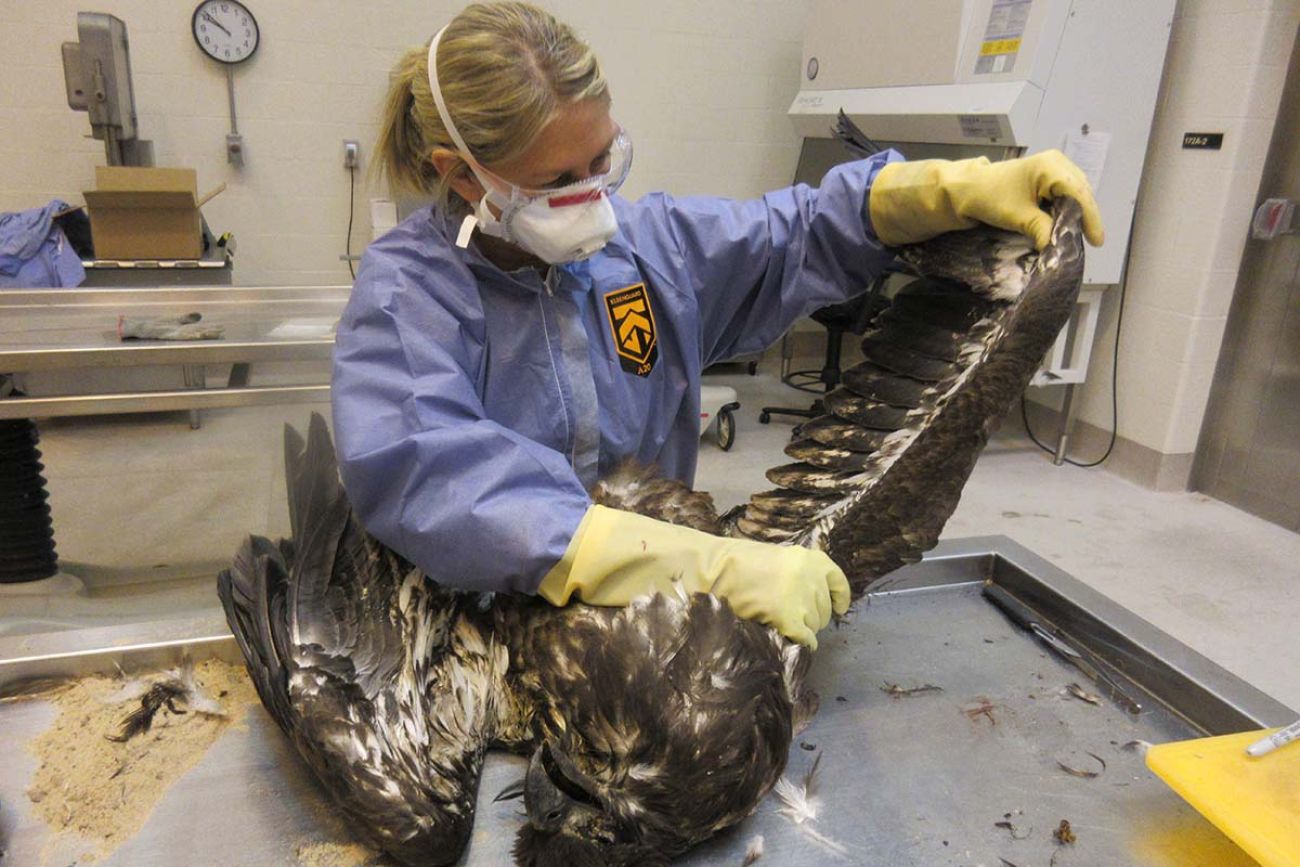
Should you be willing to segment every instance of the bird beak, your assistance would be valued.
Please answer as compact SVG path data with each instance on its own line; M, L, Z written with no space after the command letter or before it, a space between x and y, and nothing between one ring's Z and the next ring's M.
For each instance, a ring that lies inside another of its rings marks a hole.
M522 779L503 788L494 798L493 803L497 802L519 798L525 794L526 779Z
M531 824L539 831L551 833L557 832L561 828L568 813L571 801L552 781L546 770L542 755L550 748L544 744L533 753L524 783L525 807Z
M558 831L573 808L600 809L600 804L588 787L588 779L564 753L548 742L543 744L532 756L524 785L525 805L531 823L538 831L553 832Z

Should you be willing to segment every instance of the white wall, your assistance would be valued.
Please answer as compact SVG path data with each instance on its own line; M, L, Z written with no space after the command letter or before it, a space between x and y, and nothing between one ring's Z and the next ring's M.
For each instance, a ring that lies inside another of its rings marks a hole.
M350 0L248 0L262 31L262 44L254 58L236 69L236 109L248 156L243 170L226 164L224 139L229 127L224 71L198 51L188 30L195 2L140 0L2 0L0 15L0 212L33 207L55 197L80 203L82 190L93 187L93 166L104 164L103 143L90 140L86 115L66 108L59 45L76 37L75 12L86 9L118 15L128 26L141 136L154 140L157 165L195 167L203 190L227 181L228 189L204 208L213 232L233 231L239 244L234 277L241 284L299 284L347 282L347 267L341 262L348 218L348 173L341 163L344 137L362 141L363 168L368 165L389 69L403 50L423 42L465 4L460 2L400 0L361 3ZM652 190L747 197L790 182L799 146L785 113L797 90L805 0L719 0L706 4L675 0L660 2L553 0L543 3L577 28L598 51L611 82L617 116L635 139L635 165L624 192L633 197ZM354 238L370 238L368 197L384 191L368 189L359 173Z
M1120 346L1119 393L1120 436L1164 455L1181 455L1184 478L1197 442L1241 258L1300 17L1298 0L1181 0L1175 22L1138 204ZM1111 427L1110 382L1118 293L1110 293L1079 418L1107 431ZM1224 132L1222 151L1183 150L1183 132Z
M31 207L56 196L75 202L93 183L93 167L104 162L102 143L89 140L86 116L66 108L58 44L75 37L75 13L84 7L114 13L128 22L141 133L155 142L158 164L195 166L203 189L225 180L230 188L204 209L215 232L234 231L238 242L236 283L345 283L348 269L340 261L347 223L348 173L342 166L341 139L358 137L368 166L387 70L404 49L422 42L464 4L457 2L290 0L250 3L262 28L263 44L255 58L235 71L239 121L247 146L247 166L234 170L225 161L224 138L229 123L223 70L200 54L188 32L193 4L150 0L3 0L0 14L0 211ZM1300 0L1183 0L1176 18L1138 213L1121 350L1120 436L1164 454L1189 454L1194 448L1300 9ZM653 1L546 0L543 4L576 26L599 52L611 80L616 115L633 134L637 158L625 191L632 198L651 190L746 197L785 184L793 173L799 144L785 113L797 90L805 0ZM1109 429L1110 354L1117 298L1110 298L1079 414L1083 421ZM1223 151L1182 151L1181 134L1188 130L1225 132ZM361 173L353 238L369 238L369 190Z

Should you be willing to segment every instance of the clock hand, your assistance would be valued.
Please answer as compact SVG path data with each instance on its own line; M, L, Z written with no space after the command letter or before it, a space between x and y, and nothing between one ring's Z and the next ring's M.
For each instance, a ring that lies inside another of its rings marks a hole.
M225 27L213 16L209 13L205 11L203 17L226 33L227 36L232 36L231 32Z

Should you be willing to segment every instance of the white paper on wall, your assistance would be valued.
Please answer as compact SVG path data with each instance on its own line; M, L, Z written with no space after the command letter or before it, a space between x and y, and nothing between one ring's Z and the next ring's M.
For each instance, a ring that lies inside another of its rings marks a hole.
M372 240L377 239L385 233L396 226L398 222L398 213L396 203L388 199L372 198L370 202L370 207L372 231Z
M1100 188L1104 165L1111 140L1110 132L1088 131L1074 131L1067 133L1063 152L1083 170L1094 192Z

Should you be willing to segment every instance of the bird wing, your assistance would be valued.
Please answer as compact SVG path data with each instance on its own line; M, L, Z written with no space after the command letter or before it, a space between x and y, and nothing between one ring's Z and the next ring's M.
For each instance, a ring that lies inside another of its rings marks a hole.
M866 361L844 372L841 386L825 396L826 415L801 427L802 437L786 449L796 462L771 469L767 477L779 488L755 495L734 520L733 532L761 540L825 549L846 572L855 596L884 574L915 559L935 544L995 423L1021 394L1073 309L1083 278L1081 211L1073 201L1059 200L1052 206L1055 222L1050 245L1038 254L1024 236L984 227L944 235L903 250L900 257L921 277L898 292L890 306L874 318L862 342Z
M264 702L318 778L363 834L406 864L453 864L469 838L483 754L494 722L493 699L505 654L479 624L474 598L442 588L365 533L352 514L338 478L332 443L323 419L313 413L307 441L286 427L285 448L294 544L275 546L263 539L249 539L218 585L228 618Z
M231 629L244 657L250 676L266 709L285 733L291 732L296 716L287 693L287 673L292 657L288 652L283 606L288 569L284 553L278 546L263 537L249 536L237 552L230 568L218 575L218 593Z

